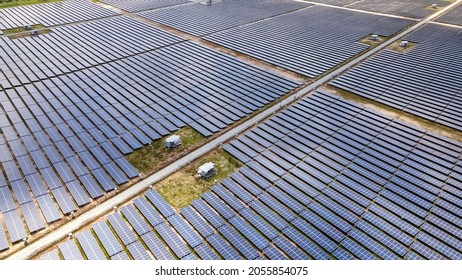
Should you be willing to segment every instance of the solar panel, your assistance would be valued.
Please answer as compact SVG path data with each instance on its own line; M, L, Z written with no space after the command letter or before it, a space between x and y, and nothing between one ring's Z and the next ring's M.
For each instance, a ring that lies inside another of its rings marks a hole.
M0 210L4 213L8 212L12 210L16 209L16 206L10 191L8 187L4 187L0 188Z
M220 260L219 256L215 253L212 250L209 246L203 243L198 246L194 248L195 251L199 257L203 260Z
M299 215L318 229L323 232L330 238L337 242L339 242L346 236L343 234L332 225L324 220L319 216L310 211L306 210L302 212Z
M237 251L234 250L222 237L217 234L210 235L212 236L207 237L207 242L209 242L214 249L221 255L224 260L241 260L242 258Z
M330 259L330 257L322 250L319 247L309 240L299 232L293 228L292 227L288 227L282 232L290 239L306 252L311 255L314 259Z
M0 251L1 251L5 250L9 248L9 245L6 236L3 226L4 225L0 225Z
M406 254L405 259L408 260L425 260L424 258L412 251L410 251Z
M267 189L267 192L271 194L285 205L294 212L299 213L305 209L305 207L289 196L280 189L276 187L271 187Z
M197 260L197 257L195 255L191 253L192 254L189 254L181 258L181 260Z
M243 203L241 202L234 196L229 192L222 186L221 185L217 185L212 188L212 191L216 194L236 211L239 211L245 207Z
M47 193L47 189L46 188L43 184L38 174L32 174L27 176L26 175L26 180L31 190L33 195L36 197L38 197L42 195Z
M370 250L383 259L389 260L390 259L399 259L397 255L394 254L384 247L375 241L358 230L356 229L352 229L354 230L350 231L349 235L361 244Z
M164 217L166 218L170 216L175 214L175 212L172 208L160 195L157 191L153 190L146 193L146 196L149 200Z
M337 248L336 243L333 242L330 238L326 236L315 228L310 225L303 220L299 218L298 218L293 221L292 220L292 224L307 236L308 236L317 244L326 250L327 252L331 253Z
M429 259L436 260L443 260L447 258L442 255L442 254L431 248L428 247L433 245L431 245L427 246L421 242L417 241L415 241L411 246L412 249L423 256Z
M173 227L182 237L188 244L191 248L194 248L202 244L202 239L194 232L179 215L175 214L175 215L169 217L168 220L169 222Z
M272 211L271 210L271 209L266 206L259 201L254 201L249 204L249 206L253 209L260 215L264 218L272 225L280 231L284 230L285 228L289 226L288 223L279 216Z
M61 183L58 178L58 177L51 167L49 167L47 168L41 169L40 172L49 189L53 190L58 188L61 187Z
M161 260L174 260L175 258L169 251L166 247L155 234L151 231L149 231L141 237L143 241L155 257L156 259Z
M240 174L236 172L230 175L230 177L238 183L238 184L251 193L255 196L257 196L261 194L262 192L262 190L253 183L246 178L244 177Z
M462 255L459 251L455 250L449 246L448 246L437 239L431 236L426 233L421 231L417 236L417 240L418 240L426 245L430 246L433 250L438 252L445 256L449 259L454 260L458 260L462 259Z
M225 221L216 213L201 199L197 199L191 202L192 205L201 215L203 217L216 229L217 229L224 225Z
M291 196L299 202L293 202L290 198L287 202L291 204L292 206L297 208L293 208L295 211L295 209L301 207L297 204L301 204L305 206L306 206L312 202L312 199L291 185L287 182L282 180L278 180L275 184L280 190L282 190ZM307 185L305 185L301 188L306 189L307 189ZM276 193L280 193L280 191L276 189ZM285 179L289 179L286 176Z
M233 229L227 224L225 224L225 225L219 228L220 233L242 254L245 258L251 260L256 259L259 255L257 251L244 239Z
M64 258L64 260L82 260L84 259L81 253L74 240L75 239L71 239L59 245L59 248Z
M244 202L246 203L250 203L253 199L254 200L253 196L248 192L244 190L241 186L237 185L235 182L228 178L226 178L221 181L221 184L233 193L240 199Z
M48 224L61 219L61 216L58 211L54 203L51 198L48 194L46 194L36 198L36 200Z
M125 253L127 252L123 251L118 253L117 254L112 256L111 259L112 260L130 260L130 257Z
M176 255L180 259L192 252L189 249L178 236L168 225L164 223L156 226L155 229L157 232L166 243L168 246Z
M235 213L222 201L216 196L210 192L207 192L202 195L202 198L210 204L212 208L223 216L227 220L235 216Z
M22 7L14 7L2 10L1 15L6 19L1 24L0 29L7 29L20 27L25 24L36 23L41 23L47 26L57 25L109 16L111 15L115 15L115 13L90 2L74 1L67 1L69 2L57 3L45 3L38 5L31 5L26 8ZM60 17L53 16L58 9L60 13Z
M152 230L150 228L133 207L132 205L128 205L121 208L120 209L120 210L124 216L139 236L140 236Z
M265 189L271 186L271 183L264 179L265 173L265 171L260 170L261 173L257 174L257 173L246 166L239 168L239 172L241 173L251 181L260 187L260 188ZM273 182L276 180L272 181Z
M195 212L191 206L186 206L180 210L181 215L194 227L197 232L202 235L202 237L206 238L211 235L214 234L214 230L208 225L206 221L203 220L197 212Z
M240 217L233 217L229 222L246 238L256 247L260 250L262 250L269 246L270 246L269 242L260 234Z
M126 246L127 248L134 260L150 260L152 259L149 255L146 250L143 246L139 241L136 241Z
M353 254L359 259L364 260L376 260L377 258L368 251L364 249L364 248L360 246L352 240L348 238L346 238L346 239L342 241L341 245L347 250L351 252Z
M83 206L90 203L90 200L88 196L77 181L72 181L65 184L67 188L71 194L73 198L79 207Z
M143 198L138 198L134 200L134 204L143 215L153 227L158 225L159 224L164 223L164 221L157 212L152 206L152 205Z
M64 188L60 187L61 188L54 189L51 191L61 210L65 215L77 210L74 203L73 202Z
M85 254L88 260L106 260L106 256L104 254L90 230L86 230L77 234L76 235L76 239L77 239Z
M292 259L295 260L308 260L309 258L305 253L293 244L286 238L282 236L277 237L279 238L274 239L274 244L288 256Z
M103 246L107 253L111 258L124 250L114 235L105 221L101 221L93 225L92 228L96 235L99 240Z
M109 177L101 168L96 168L98 169L92 170L92 173L98 182L106 192L108 192L112 190L116 187L115 185Z
M98 185L93 178L89 175L82 175L84 176L79 176L79 179L82 184L87 191L93 199L103 196L103 194L102 190L98 187Z
M347 252L347 251L342 248L338 248L332 253L335 258L339 260L355 260L354 256L353 256Z
M58 255L58 251L59 250L55 249L51 251L41 255L40 258L40 260L61 260L60 256Z
M388 236L386 235L381 231L380 230L373 227L368 223L363 220L362 220L357 223L357 227L363 231L371 237L378 241L382 244L387 248L393 251L401 257L405 257L403 256L408 252L407 248Z
M241 215L254 227L266 237L267 239L272 240L278 236L278 232L261 218L253 211L247 208L244 209L239 212L240 216Z
M44 228L45 226L42 220L34 203L30 202L19 206L26 222L26 224L29 230L29 232L33 233L40 230Z
M288 208L266 193L261 194L258 198L265 203L268 207L272 209L288 221L290 222L296 218L296 215Z
M286 257L278 250L274 247L273 246L269 246L263 250L263 252L268 259L271 260L287 260L287 257Z
M12 210L6 213L3 213L4 220L11 242L14 243L19 241L28 236L25 230L21 219L17 210Z

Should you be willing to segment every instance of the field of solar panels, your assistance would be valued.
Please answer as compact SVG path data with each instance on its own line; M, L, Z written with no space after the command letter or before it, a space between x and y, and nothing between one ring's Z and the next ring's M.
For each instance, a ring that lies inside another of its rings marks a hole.
M72 233L68 232L28 256L35 259L116 259L252 259L462 259L462 29L459 18L462 1L358 1L226 0L220 1L142 0L66 0L41 4L0 8L0 84L0 260L25 251L65 225L77 224L83 216L127 193L123 202L88 221ZM158 172L195 152L201 154L188 163L193 166L211 159L213 153L223 154L239 163L227 173L201 182L187 167L173 170L159 181L147 182ZM191 200L177 208L171 199L185 194L165 182L187 180ZM168 152L162 145L166 137L190 130L180 147ZM329 81L297 98L292 97L324 77ZM275 107L276 112L256 123L247 124L251 119ZM438 11L445 12L414 30L405 32ZM222 136L226 140L204 152L208 145ZM152 185L149 190L133 191L138 184ZM242 133L225 136L241 126ZM400 47L402 41L410 42L410 47ZM359 56L367 54L367 58L355 63ZM340 74L330 75L345 66Z

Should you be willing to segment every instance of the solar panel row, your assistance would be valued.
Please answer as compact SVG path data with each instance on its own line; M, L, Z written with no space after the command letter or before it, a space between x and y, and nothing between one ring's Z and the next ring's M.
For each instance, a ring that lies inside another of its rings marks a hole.
M22 27L26 25L32 25L41 24L47 27L69 23L94 19L116 15L118 14L88 1L80 0L71 0L58 3L47 3L36 5L32 5L9 8L4 8L0 10L0 18L2 18L0 25L0 30Z
M271 0L269 1L223 1L209 5L205 5L201 3L196 3L189 5L185 5L140 13L140 15L196 36L201 36L253 22L311 6L310 4L284 0L278 1Z
M0 101L3 107L0 117L6 120L2 124L1 161L9 182L14 186L14 194L21 204L35 201L48 223L61 219L63 215L69 214L116 187L140 175L122 156L187 124L205 135L209 135L270 102L298 84L193 43L186 43L169 47L159 52L136 56L64 75L12 88L0 94ZM0 206L3 212L19 208L12 202L13 197L8 189L1 188L4 194L0 200ZM139 25L126 18L109 19L115 23ZM172 81L174 76L185 81L181 85ZM152 79L153 71L157 71L158 81ZM146 96L146 90L156 92ZM132 87L130 91L123 90L128 86ZM29 197L29 187L34 197ZM191 114L185 114L186 110L191 110ZM31 232L38 229L31 226ZM26 186L22 180L26 176ZM38 219L35 224L41 223Z
M181 4L190 3L190 0L146 0L142 1L138 0L105 0L101 1L112 6L131 12L137 12L141 11L167 7Z
M294 132L279 126L283 123L287 124L299 120L304 124L298 126L297 133L307 142L315 136L319 138L321 132L325 133L325 140L318 141L305 153L300 154L298 168L287 166L285 172L293 174L282 176L281 180L269 188L267 183L259 183L260 179L255 174L265 178L268 172L278 173L263 162L256 168L254 164L249 164L238 171L255 184L261 186L268 192L254 191L258 199L286 220L292 223L317 244L329 252L337 252L338 256L347 258L350 254L345 255L344 248L357 258L373 258L378 257L387 259L404 258L420 226L424 228L438 240L452 246L442 249L448 258L457 258L458 245L451 239L454 234L460 234L460 225L456 225L452 215L437 210L438 216L429 215L433 210L432 205L439 202L454 209L460 209L460 204L449 194L450 190L441 190L443 183L439 184L439 188L432 184L422 182L441 178L442 183L460 172L456 165L460 160L461 144L453 141L357 107L354 122L367 123L374 122L381 130L363 131L375 137L364 138L345 133L353 123L337 114L333 116L330 112L334 107L337 112L347 111L353 104L326 93L318 92L311 97L299 102L275 116L271 125L274 131L285 131L274 144L288 151L304 148L299 145L281 145L284 139L292 136ZM356 141L368 143L368 147L379 149L382 145L387 146L386 157L395 157L398 164L394 165L383 155L373 153L365 146L337 170L331 170L332 162L342 162L343 141L348 141L353 147ZM388 176L395 183L369 184L368 173L380 175L387 169L391 170ZM406 163L406 157L426 165L433 171L426 174L436 174L420 178L414 163ZM293 235L292 241L297 240L304 246L312 245L290 229L285 230ZM261 137L266 138L271 135L266 123L257 128ZM404 147L392 139L406 139L410 146L405 150L396 147ZM342 241L343 251L339 250L329 239L335 240L335 243ZM324 182L324 187L317 182L313 184L312 176ZM253 161L258 159L259 155L245 154ZM321 131L316 127L320 121L326 122ZM300 113L309 110L319 112L308 115ZM304 191L301 195L293 190L297 187ZM389 135L386 143L381 141L385 135ZM447 143L446 145L432 145L436 142ZM322 191L325 195L320 195L313 187ZM255 208L257 202L251 202L250 207ZM315 250L320 258L324 255L319 251ZM295 213L299 213L304 220L296 217ZM347 239L343 233L350 235L352 239ZM323 110L317 110L316 106L323 106ZM402 152L405 157L397 158ZM351 232L353 225L358 228ZM233 174L230 178L240 178ZM232 146L223 146L226 150ZM306 206L311 210L304 210ZM429 244L436 244L434 240Z
M6 88L50 78L112 61L183 41L184 40L165 31L127 17L123 16L68 26L54 28L51 33L41 36L20 38L12 40L7 37L1 38L5 56L1 57L5 64L4 77L2 77L2 84Z
M312 78L318 76L368 48L369 47L358 42L370 34L377 34L385 36L390 36L411 23L412 21L331 8L319 6L309 8L255 23L228 30L206 37L205 39L272 64ZM361 28L357 28L358 21L364 23ZM178 19L185 20L184 16Z
M460 57L461 50L458 46L462 36L458 28L429 24L408 35L404 39L418 43L413 50L403 54L389 50L382 51L374 57L331 82L335 86L340 88L426 119L455 129L462 130L461 102L460 91L462 87L461 75L462 71ZM449 160L446 156L443 160Z

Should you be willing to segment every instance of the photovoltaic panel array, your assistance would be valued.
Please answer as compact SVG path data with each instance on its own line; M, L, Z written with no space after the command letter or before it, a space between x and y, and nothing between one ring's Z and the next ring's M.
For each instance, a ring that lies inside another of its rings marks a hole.
M313 96L304 99L224 147L247 164L238 170L266 192L254 192L259 200L292 225L284 229L283 233L303 249L307 249L313 258L325 258L326 254L333 254L334 258L385 259L421 258L438 259L461 259L462 248L456 237L461 230L459 221L462 204L460 199L462 143L457 142L379 114L325 92L317 92ZM255 134L269 142L254 142Z
M1 80L4 89L25 84L72 72L134 55L182 41L182 39L165 31L124 16L68 26L54 28L53 32L38 36L21 38L12 40L7 37L1 38L2 60L4 64Z
M90 230L86 230L77 234L76 235L76 239L77 239L87 258L87 259L92 260L105 260L107 259L104 254L96 240Z
M462 40L462 29L454 28L432 24L428 24L409 35L405 39L417 43L416 47L404 54L388 50L382 52L331 82L330 84L340 88L426 119L462 131L462 60L460 44Z
M26 25L35 25L40 24L46 27L100 18L118 15L116 13L89 1L81 0L70 0L66 1L61 1L58 3L48 3L0 9L0 30L22 27Z
M139 15L145 17L196 36L202 36L227 29L283 14L310 6L311 4L299 2L281 0L275 1L271 0L267 1L256 1L238 0L236 1L224 1L207 5L199 3L174 7L166 9L144 12Z
M61 260L61 258L58 254L57 248L47 253L40 256L40 260Z
M131 12L137 12L141 11L167 7L181 4L190 3L192 2L188 0L103 0L102 2L121 9Z
M348 6L350 8L369 11L375 12L395 15L414 18L424 18L438 10L431 8L431 4L436 4L440 7L443 7L449 4L449 1L439 0L421 0L417 1L409 0L402 0L398 1L390 0L365 0L361 1L357 1Z
M310 0L310 2L313 2L323 4L339 6L346 6L358 1L354 0Z
M449 1L439 0L434 1L430 0L413 1L409 0L394 1L392 0L364 0L360 1L350 0L309 0L312 2L351 8L352 9L368 11L414 18L423 18L438 10L431 8L431 4L437 4L438 7L442 7L448 5Z
M461 7L460 5L455 7L449 11L445 13L436 19L436 21L444 23L460 25L462 25L462 16L461 18L462 10L462 5Z
M367 45L359 43L361 39L372 34L376 34L384 36L390 36L410 24L409 20L400 19L339 9L320 6L314 6L309 8L272 18L252 24L245 25L208 36L205 39L264 61L279 67L313 78L329 70L352 57L367 49ZM362 25L358 26L359 21Z
M6 75L16 82L0 93L0 128L0 161L7 177L1 187L0 207L3 213L21 210L30 233L34 232L72 212L139 175L123 156L186 125L190 126L206 136L215 133L293 89L300 84L191 42L178 43L177 37L125 17L120 17L71 27L76 28L83 26L90 28L102 27L105 23L135 30L139 27L138 33L131 33L132 38L115 34L109 36L120 45L129 40L137 44L137 51L122 51L104 59L96 54L88 56L88 68L80 69L83 65L71 69L62 67L73 65L71 55L68 62L61 62L51 52L41 57L53 56L52 60L41 61L53 70L40 79L39 68L26 72L24 65L14 67L9 71L5 71ZM13 237L15 243L24 237L19 215L14 212L8 220L6 228L18 230ZM96 31L91 37L92 42L83 42L84 46L94 48L94 37L100 37ZM23 60L29 56L21 56L22 61L35 66L34 60ZM57 42L56 38L48 40L46 35L43 40L52 45ZM59 34L70 27L64 27L52 34ZM153 32L154 39L146 36L145 32ZM14 202L14 197L18 200L20 208ZM41 211L47 223L42 222ZM39 46L35 40L30 45ZM43 46L42 50L55 48ZM146 38L140 41L135 36ZM160 47L154 51L145 51Z
M75 242L75 239L71 239L59 245L59 249L62 254L64 258L64 260L82 260L84 259L80 251Z

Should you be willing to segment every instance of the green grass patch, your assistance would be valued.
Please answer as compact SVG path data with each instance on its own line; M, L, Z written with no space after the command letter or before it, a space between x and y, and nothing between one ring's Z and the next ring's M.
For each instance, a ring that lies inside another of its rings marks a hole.
M187 126L180 129L173 134L181 136L182 145L176 148L169 150L164 147L164 142L167 136L155 141L150 145L144 147L126 156L127 160L138 170L144 173L148 173L156 169L161 163L182 151L189 148L193 147L200 142L206 138L193 129Z
M45 28L45 26L41 24L36 24L38 25L31 25L29 30L25 30L24 27L20 27L16 28L2 30L2 32L6 35L18 33L23 32L28 32L34 29L41 29Z
M38 35L30 35L29 30L28 32L24 32L7 35L8 38L12 40L17 39L28 37L33 37L42 35L47 34L52 32L52 30L50 29L42 29L38 31Z
M243 164L221 148L217 148L200 159L196 160L188 166L159 183L157 190L168 203L176 208L180 208L189 205L191 201L201 196L201 194L211 189L211 187L215 184L215 180L219 181L225 178ZM200 179L197 175L197 171L198 167L207 162L213 162L217 169L217 174L208 179Z
M64 0L0 0L0 9L2 8L6 8L20 6L28 5L39 4L55 2L60 2Z

